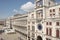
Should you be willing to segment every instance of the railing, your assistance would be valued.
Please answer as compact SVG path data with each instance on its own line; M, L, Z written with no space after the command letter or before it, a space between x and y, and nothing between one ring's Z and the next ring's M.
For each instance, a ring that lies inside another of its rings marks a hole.
M22 24L12 24L18 26L27 27L27 23L26 25Z
M19 39L21 40L24 39L22 40L27 40L27 34L21 32L17 30L15 31L18 32L20 35Z
M18 20L27 19L28 16L22 16L20 17L21 16L13 18Z
M60 15L54 15L54 16L50 16L49 18L60 18ZM48 18L48 17L47 18Z
M15 29L25 34L27 34L27 29L16 27L15 28Z
M35 9L42 8L44 7L42 6L36 6Z

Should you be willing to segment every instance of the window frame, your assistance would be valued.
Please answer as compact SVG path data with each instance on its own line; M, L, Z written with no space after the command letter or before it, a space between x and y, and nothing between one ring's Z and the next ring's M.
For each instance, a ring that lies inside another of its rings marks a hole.
M59 26L60 24L59 22L56 22L56 26Z

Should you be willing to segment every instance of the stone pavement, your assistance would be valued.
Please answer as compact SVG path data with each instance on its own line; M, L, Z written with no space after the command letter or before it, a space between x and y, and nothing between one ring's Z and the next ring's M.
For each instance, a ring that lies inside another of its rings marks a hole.
M1 35L0 33L0 40L2 38L4 40L19 40L19 36L20 38L19 33L9 34L2 33Z
M19 39L20 35L20 34L16 32L16 33L7 34L5 33L0 34L0 40L21 40ZM2 26L0 26L0 29L2 29Z

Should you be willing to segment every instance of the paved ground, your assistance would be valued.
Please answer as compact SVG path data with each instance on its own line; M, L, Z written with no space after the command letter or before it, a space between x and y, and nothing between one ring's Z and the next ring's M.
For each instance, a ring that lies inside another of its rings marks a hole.
M0 34L0 40L20 40L19 39L20 36L19 33L15 32L17 33L10 34L6 34L4 33ZM0 25L0 30L2 28ZM1 38L2 38L3 39L1 39Z
M12 34L7 34L4 33L0 34L0 39L3 38L5 40L19 40L19 34L18 33Z

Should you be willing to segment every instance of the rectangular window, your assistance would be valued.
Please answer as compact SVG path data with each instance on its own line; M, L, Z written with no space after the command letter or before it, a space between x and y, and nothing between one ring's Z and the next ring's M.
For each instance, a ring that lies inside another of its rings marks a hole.
M30 24L30 22L27 23Z
M49 11L52 12L52 10Z
M55 9L53 9L53 12L55 12Z
M30 32L28 32L28 36L30 37Z
M49 32L50 37L52 35L52 31L50 27Z
M46 25L48 25L48 22L46 22Z
M30 38L27 39L30 40Z
M59 26L59 22L56 22L56 25Z
M40 0L36 2L36 6L39 7L41 6L39 5L43 5L43 1L41 0Z
M35 31L35 26L32 26L32 31Z
M32 14L32 18L34 18L34 14Z
M32 24L35 24L35 22L32 22Z
M52 14L49 15L52 16Z
M28 26L28 30L30 30L30 26Z
M59 37L59 30L56 30L56 37L60 38Z
M48 38L45 39L48 40Z
M36 1L36 6L39 7L40 5L40 1L38 1L37 3Z
M51 25L52 25L52 22L48 23Z
M50 40L52 39L46 38L46 40Z
M54 14L53 14L54 16L56 15Z
M40 16L43 17L43 15Z
M33 37L32 40L34 40Z
M46 28L46 35L48 35L48 28Z
M32 32L32 38L36 37L35 36L34 32L33 34Z
M60 12L60 7L59 10Z

